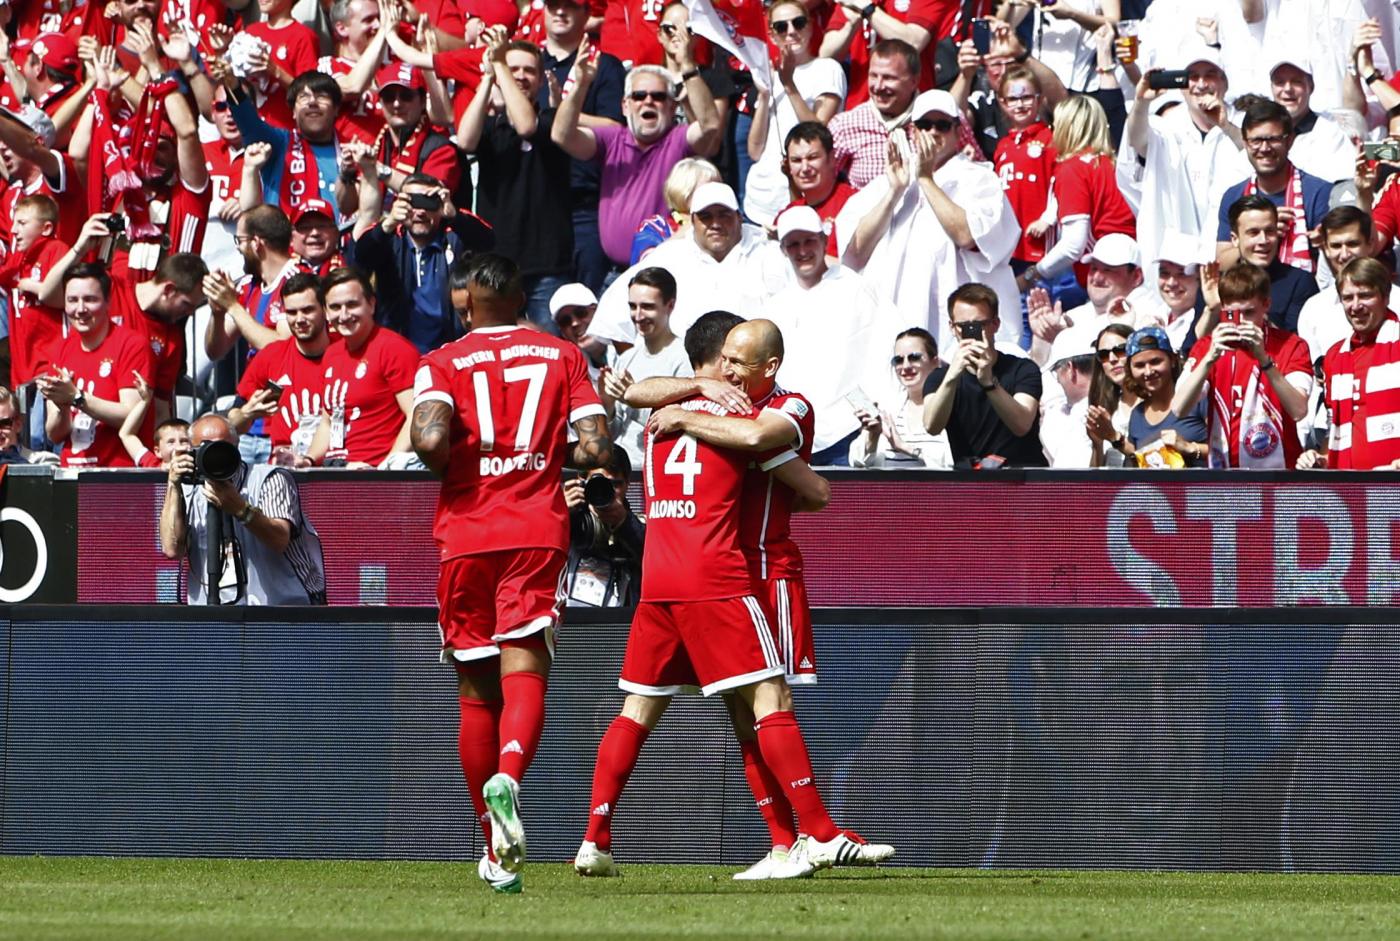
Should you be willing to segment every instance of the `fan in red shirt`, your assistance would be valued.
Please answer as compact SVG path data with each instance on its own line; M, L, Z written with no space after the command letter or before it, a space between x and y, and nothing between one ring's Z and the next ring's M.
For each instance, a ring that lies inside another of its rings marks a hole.
M51 196L59 206L57 238L70 243L74 241L88 216L86 188L72 158L53 149L56 134L52 121L39 109L27 105L16 117L0 110L0 159L4 164L8 182L0 193L0 239L9 247L14 206L24 196L42 193Z
M10 319L11 389L18 389L49 368L49 359L62 338L64 321L62 308L40 303L39 296L44 279L69 247L54 237L58 213L57 205L46 194L23 197L16 206L13 228L12 251L0 269L0 284L10 292Z
M250 360L240 380L233 409L228 416L238 434L266 434L275 462L309 467L311 447L326 407L323 397L325 390L325 353L332 344L324 307L324 291L318 276L302 273L290 277L282 288L283 317L293 336L266 346ZM278 451L286 449L285 459Z
M323 359L322 421L311 454L313 461L343 461L346 466L377 467L391 454L409 451L408 421L412 406L414 377L419 358L418 349L401 336L375 324L375 293L367 275L355 268L342 268L332 271L323 283L328 323L344 341L330 346Z
M786 603L791 579L800 576L800 554L786 532L794 494L790 478L815 508L824 504L828 491L792 449L810 451L811 408L803 399L777 389L774 378L782 360L782 336L770 321L741 322L724 334L721 371L729 388L706 386L708 332L739 320L731 314L712 311L687 330L686 346L699 379L650 380L636 398L637 406L667 401L671 393L702 390L727 404L697 396L654 414L648 428L645 464L648 527L643 562L642 598L631 626L619 686L630 694L600 744L594 778L589 827L574 864L581 875L614 876L610 827L616 804L649 733L681 686L698 685L704 694L732 693L731 715L744 751L746 774L778 848L737 879L796 878L837 863L874 863L893 855L893 847L872 845L834 826L816 789L802 736L792 713L785 658L798 645L773 624L774 611L764 594ZM786 851L796 843L793 807L808 838L803 850ZM746 450L728 449L713 440L760 451L755 463ZM810 648L801 655L813 666Z
M460 708L459 753L464 775L489 848L477 872L496 892L520 892L526 845L518 807L519 784L536 751L543 726L545 690L563 598L561 592L568 545L568 517L559 481L565 461L583 469L608 465L612 457L603 410L590 381L586 359L572 343L515 324L525 301L518 266L503 256L485 253L472 259L462 317L472 332L424 356L415 381L412 444L419 457L442 482L434 529L442 565L438 588L443 655L457 670ZM578 434L577 444L566 444L570 425Z
M660 64L664 53L657 34L663 11L670 4L665 0L607 0L599 38L599 50L616 57L627 67L643 64Z
M245 145L240 131L230 112L226 89L221 85L215 85L212 107L212 122L219 132L219 138L203 143L206 168L210 183L210 213L226 224L235 221L241 210L239 199L241 190Z
M202 285L208 270L201 256L190 253L177 253L168 256L158 265L149 280L136 280L129 269L127 255L119 254L113 258L109 274L109 310L112 323L134 333L149 347L153 360L153 373L147 374L155 391L154 419L159 422L169 417L176 385L184 365L184 325L187 318L205 302ZM72 249L58 260L43 282L40 299L52 303L58 299L62 285L80 265L78 261L100 245L111 234L107 223L115 214L99 212L87 221Z
M129 467L134 465L117 432L139 399L135 377L148 375L152 366L148 348L136 334L112 324L109 312L110 280L100 264L83 264L69 270L63 285L64 308L71 331L58 347L48 372L37 377L38 389L47 401L46 431L52 441L62 442L61 461L65 467ZM150 441L149 426L140 436Z
M1004 73L999 86L997 101L1008 124L1008 133L998 142L993 161L1008 200L1024 233L1012 255L1013 261L1029 265L1040 261L1045 252L1045 234L1048 224L1040 221L1047 207L1057 156L1049 126L1042 119L1043 97L1039 82L1031 70L1023 66L1013 66Z
M61 107L80 91L82 70L79 61L76 43L65 34L54 32L46 32L36 37L24 55L15 55L15 62L24 79L27 100L56 120ZM69 115L58 129L57 144L66 147L77 115L69 109Z
M1023 292L1033 286L1035 279L1052 282L1072 266L1080 285L1086 284L1087 266L1079 262L1103 236L1115 233L1135 238L1137 225L1135 215L1119 190L1116 176L1115 153L1103 107L1089 96L1072 96L1056 106L1053 118L1054 130L1052 140L1058 158L1052 187L1057 204L1058 234L1055 243L1034 267L1026 270L1018 279L1018 286Z
M1323 370L1330 425L1326 467L1345 470L1400 469L1400 377L1400 319L1387 307L1391 274L1383 264L1372 258L1358 258L1348 263L1338 275L1337 288L1345 316L1354 334L1333 346L1324 357Z
M372 81L383 55L385 38L377 0L341 0L331 5L329 14L336 47L334 56L322 56L315 65L318 70L334 77L342 90L342 101L336 124L337 135L340 141L359 140L372 145L385 124L379 109L378 90Z
M291 129L293 125L291 108L286 99L287 90L298 75L316 69L319 56L319 39L314 31L293 19L290 12L295 0L257 0L264 20L246 26L244 32L262 41L266 46L263 54L251 58L255 66L249 80L255 92L259 113L268 123L280 128Z
M1191 350L1172 405L1177 416L1189 415L1208 388L1210 466L1223 468L1294 469L1302 450L1297 422L1307 415L1313 386L1313 371L1306 343L1294 334L1269 324L1270 280L1263 268L1243 263L1220 275L1218 289L1219 321L1210 335L1199 339Z
M847 110L865 102L869 96L867 76L872 48L883 39L901 39L913 46L920 54L919 91L934 88L936 71L933 52L939 39L952 37L957 26L962 0L881 0L870 5L857 0L843 0L829 20L821 49L821 55L840 59L849 54Z
M815 210L822 221L828 240L826 254L834 258L839 256L836 219L843 207L856 190L840 176L834 151L834 141L830 130L821 122L799 122L790 130L785 140L785 158L784 171L798 197L789 206L806 205Z

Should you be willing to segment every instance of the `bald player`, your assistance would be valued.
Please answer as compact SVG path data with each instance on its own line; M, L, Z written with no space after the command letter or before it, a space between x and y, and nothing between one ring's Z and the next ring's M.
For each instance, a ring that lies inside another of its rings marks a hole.
M830 823L813 784L805 749L794 717L787 680L814 682L810 619L800 581L801 558L788 533L791 510L820 510L829 499L829 486L805 463L811 452L812 409L805 400L775 386L783 349L780 331L769 321L747 322L722 311L705 314L685 335L695 378L658 377L634 384L626 396L653 407L686 400L655 417L649 440L650 479L664 480L671 468L695 475L689 492L705 497L693 518L703 530L707 502L724 498L706 488L707 449L736 462L740 470L739 539L746 580L768 629L767 650L777 667L763 676L730 662L730 677L708 678L689 661L689 644L681 660L658 665L647 655L648 639L670 640L644 616L635 621L619 686L630 694L599 747L589 829L574 863L583 875L615 875L611 852L610 818L646 738L682 685L700 685L705 693L723 692L743 755L747 780L770 829L774 849L735 879L791 878L809 875L817 868L839 864L872 864L893 856L893 847L872 845ZM795 642L789 611L799 609L806 640ZM799 842L792 805L800 804L799 815L813 838ZM784 747L800 748L802 774L794 774ZM644 560L643 603L648 602L648 561L655 565L651 552ZM718 541L711 533L704 541L708 568ZM649 521L648 544L662 535ZM666 440L653 461L652 448ZM722 417L730 410L744 418Z

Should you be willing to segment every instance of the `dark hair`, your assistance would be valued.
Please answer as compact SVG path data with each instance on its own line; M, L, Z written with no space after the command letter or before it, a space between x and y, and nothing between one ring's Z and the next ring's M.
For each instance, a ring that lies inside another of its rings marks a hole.
M1284 107L1271 99L1260 96L1242 96L1249 99L1242 104L1238 99L1234 105L1243 110L1241 129L1242 134L1246 134L1257 125L1276 122L1282 126L1285 136L1291 136L1293 132L1292 118Z
M920 340L924 345L928 354L932 358L936 358L938 354L938 348L937 341L929 331L921 327L913 327L902 331L896 335L895 342L905 338L914 338Z
M1246 212L1261 211L1267 211L1277 219L1278 211L1276 206L1266 196L1256 193L1251 195L1243 196L1231 204L1227 212L1229 227L1232 232L1237 232L1239 217Z
M669 303L674 302L677 294L677 284L673 275L664 268L654 266L642 269L635 274L628 283L629 288L633 286L641 286L653 288L660 292L663 301Z
M630 479L632 468L631 459L624 447L613 447L612 452L612 458L606 466L607 470L615 474L624 481Z
M1327 212L1319 222L1320 235L1324 242L1330 232L1356 225L1360 227L1360 233L1364 242L1368 243L1372 240L1373 228L1372 219L1368 213L1353 205L1336 206Z
M302 293L309 290L314 292L319 304L324 305L325 297L325 289L321 280L317 275L306 272L299 272L287 280L281 289L280 296L287 297Z
M100 291L104 299L110 299L111 285L111 279L104 265L97 263L88 262L75 265L69 268L65 273L62 279L62 284L65 288L70 281L82 279L91 279L98 282Z
M359 283L366 299L375 299L375 293L369 275L360 268L347 266L332 269L322 281L323 297L335 287L352 282Z
M515 262L507 256L493 252L474 255L469 263L467 285L474 284L499 297L513 297L523 293L521 272Z
M1136 352L1151 351L1158 351L1167 355L1170 366L1172 385L1180 378L1183 366L1180 354L1169 345L1166 347L1146 346ZM1134 379L1131 369L1131 360L1125 366L1124 388L1131 392L1144 401L1148 398L1146 389Z
M162 430L166 428L182 428L188 430L190 423L187 421L177 417L171 417L162 421L155 426L153 433L154 438L158 438Z
M735 326L745 322L744 318L727 311L713 310L704 314L694 322L686 332L684 339L684 347L693 368L698 368L719 358L726 337Z
M410 185L418 185L429 186L435 188L443 188L444 184L441 180L429 174L421 172L415 172L405 177L403 187Z
M1267 302L1271 294L1271 284L1268 274L1261 268L1251 263L1241 263L1220 274L1218 289L1220 302L1239 302L1263 297Z
M269 205L260 205L244 213L243 222L248 236L260 238L276 251L287 254L290 250L292 233L292 225L286 213L278 207Z
M1337 275L1336 284L1339 295L1344 282L1350 282L1354 284L1369 287L1378 292L1382 297L1386 297L1391 284L1389 269L1381 262L1373 258L1358 257L1347 263Z
M1121 400L1121 390L1108 375L1102 364L1096 359L1092 368L1090 386L1088 397L1089 404L1101 406L1111 413L1116 411ZM1105 335L1112 334L1122 337L1126 341L1132 334L1132 328L1123 323L1112 323L1103 328L1096 337L1094 346L1096 350Z
M996 293L991 289L979 283L971 282L960 286L949 295L947 302L947 312L950 319L955 304L959 302L983 307L994 318L999 317L999 303Z
M448 270L448 291L452 292L468 290L472 281L472 267L474 256L456 258Z
M828 155L834 152L834 138L827 126L817 121L804 121L793 126L786 136L784 142L783 153L786 154L794 142L819 142Z
M875 44L870 53L869 57L872 61L876 58L902 58L911 77L918 78L920 74L920 54L910 43L899 39L883 39Z
M168 282L181 294L197 294L201 291L204 278L208 275L209 270L203 258L197 254L186 252L179 252L167 256L155 268L152 278L153 282Z
M287 89L286 100L289 108L293 108L296 100L303 90L310 90L317 95L324 94L329 95L333 101L334 108L338 110L342 101L342 93L339 85L333 77L325 73L315 70L308 70L297 76Z
M542 49L536 44L526 40L515 39L503 44L502 55L511 51L519 51L529 53L535 57L538 66L543 72L544 64Z

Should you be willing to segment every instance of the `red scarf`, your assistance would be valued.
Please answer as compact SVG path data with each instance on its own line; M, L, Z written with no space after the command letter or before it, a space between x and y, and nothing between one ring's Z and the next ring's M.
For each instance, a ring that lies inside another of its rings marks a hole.
M90 174L88 184L89 205L97 211L112 211L119 198L128 221L127 234L131 240L155 239L161 235L161 228L151 222L149 201L144 196L144 181L155 177L154 156L163 126L163 98L177 88L173 80L161 79L147 85L134 114L127 109L119 93L94 91L91 98L93 109L92 150L98 154L102 169L101 174Z
M1278 259L1285 264L1311 272L1316 270L1310 251L1300 171L1295 165L1284 190L1284 207L1292 211L1293 218L1291 231L1280 240ZM1246 182L1243 197L1257 193L1257 177L1252 177Z
M345 267L345 261L340 252L336 252L320 265L314 265L307 260L297 255L293 255L293 260L297 267L298 271L324 278L333 270L340 267Z
M1217 468L1292 469L1298 449L1289 445L1298 443L1296 423L1286 419L1277 398L1277 394L1264 378L1255 359L1246 351L1230 351L1212 368L1209 434L1209 467ZM1281 349L1281 345L1266 342L1267 355L1273 356Z
M308 199L321 199L321 181L318 164L311 144L293 127L284 157L281 207L290 217L299 205Z
M392 150L393 140L390 129L387 124L381 131L376 144L376 152L378 161L407 176L417 172L422 148L432 128L426 115L409 135L406 141L396 152Z
M1358 367L1357 337L1353 334L1324 357L1325 394L1330 417L1328 468L1368 470L1386 466L1400 458L1400 436L1395 429L1400 423L1400 389L1393 386L1391 367L1400 360L1400 323L1393 312L1389 312L1377 335L1365 350L1365 362ZM1374 380L1370 373L1379 367L1384 367Z

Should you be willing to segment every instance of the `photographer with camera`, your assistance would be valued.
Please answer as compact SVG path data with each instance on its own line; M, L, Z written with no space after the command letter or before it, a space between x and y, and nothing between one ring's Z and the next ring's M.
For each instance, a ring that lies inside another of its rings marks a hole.
M453 206L448 190L434 177L416 172L407 177L402 191L394 200L390 210L381 216L382 197L374 180L361 181L361 221L356 228L355 263L374 276L378 301L377 322L411 341L423 354L462 335L463 329L451 302L448 272L453 263L493 244L489 229L474 216Z
M633 607L639 601L642 553L645 536L645 523L631 508L626 496L632 462L623 448L614 448L608 465L564 482L564 495L570 518L570 547L566 570L567 604L572 607Z
M326 604L324 565L318 533L303 513L295 480L287 469L269 464L250 465L243 461L237 447L238 435L224 415L208 414L195 421L190 430L194 451L176 454L171 460L159 527L162 552L169 559L188 558L190 569L187 597L188 604L253 605L322 605Z

